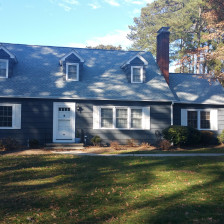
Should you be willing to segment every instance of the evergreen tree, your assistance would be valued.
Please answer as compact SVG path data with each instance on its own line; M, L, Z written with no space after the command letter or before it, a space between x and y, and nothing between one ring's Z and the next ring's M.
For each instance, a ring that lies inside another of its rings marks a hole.
M107 45L100 44L94 47L90 46L86 46L86 48L93 49L98 49L113 50L122 50L122 48L120 44L119 46Z
M134 42L133 49L148 50L152 52L155 57L156 51L156 39L157 31L163 26L169 26L171 31L170 40L172 42L171 53L171 59L179 60L180 68L180 72L192 72L199 71L199 67L200 59L197 55L196 52L199 46L201 46L201 36L204 31L204 21L202 18L202 13L203 7L205 3L201 0L157 0L149 4L141 10L141 14L139 18L134 18L135 25L129 27L131 31L127 38L131 39Z

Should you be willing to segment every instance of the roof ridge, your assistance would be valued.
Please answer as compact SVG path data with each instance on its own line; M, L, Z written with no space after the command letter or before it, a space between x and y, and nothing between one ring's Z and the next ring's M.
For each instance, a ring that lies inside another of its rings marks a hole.
M132 51L128 50L117 50L111 49L113 50L107 49L103 49L89 48L81 47L67 46L63 46L47 45L32 44L28 44L14 43L0 42L0 45L4 46L5 45L21 45L25 46L40 47L58 48L63 48L72 49L70 50L75 49L80 49L100 51L113 51L130 52L136 52L136 54L139 53L143 53L147 51L138 51L130 50Z

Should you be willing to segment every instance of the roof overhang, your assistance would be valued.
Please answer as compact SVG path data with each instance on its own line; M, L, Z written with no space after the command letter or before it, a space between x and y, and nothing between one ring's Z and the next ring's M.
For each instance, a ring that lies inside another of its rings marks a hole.
M13 61L14 59L15 64L16 63L18 62L15 55L11 53L8 49L1 45L0 46L0 50L2 50L6 52L10 57Z
M134 56L122 65L121 68L123 68L131 63L131 60L132 62L135 58L139 58L144 64L144 65L148 65L148 63L145 59L144 57L139 54L138 54Z
M66 58L73 54L78 58L79 58L80 62L84 63L84 59L74 50L72 50L72 51L65 55L60 59L60 65L62 65L62 64L65 60Z

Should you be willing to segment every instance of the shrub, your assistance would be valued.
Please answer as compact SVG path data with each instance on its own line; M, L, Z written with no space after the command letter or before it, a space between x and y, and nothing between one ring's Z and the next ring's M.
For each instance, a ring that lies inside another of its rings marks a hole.
M160 141L159 145L162 150L169 150L171 148L171 144L168 140L164 139Z
M121 150L122 148L122 146L116 141L111 141L110 143L110 147L114 149L115 150Z
M94 146L100 146L100 145L102 141L102 140L99 136L95 136L91 139L91 143L92 142Z
M223 144L224 142L224 128L222 132L222 133L217 136L219 137L217 137L220 144Z
M127 141L127 145L130 147L136 147L137 145L137 141L134 139L128 139Z
M20 148L20 146L18 142L13 138L7 137L9 138L6 138L0 139L0 149L6 151L10 151L15 150Z
M209 131L201 131L201 141L200 141L202 145L217 144L218 144L218 140L214 133L215 132Z
M156 130L155 133L156 141L156 145L159 145L160 141L161 143L162 137L162 133L158 130Z
M175 145L182 146L188 145L188 146L192 145L196 145L200 143L201 133L196 129L192 127L183 126L179 126L173 125L163 130L163 138L167 140Z
M29 141L29 148L33 149L38 148L39 148L40 145L38 140L36 139L32 139L30 140Z
M140 146L142 149L145 149L150 147L150 144L146 142L142 142Z

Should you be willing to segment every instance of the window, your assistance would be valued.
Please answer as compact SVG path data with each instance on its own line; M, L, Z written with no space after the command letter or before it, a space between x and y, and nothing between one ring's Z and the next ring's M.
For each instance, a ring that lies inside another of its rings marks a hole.
M213 109L207 109L203 110L199 109L182 109L181 112L181 125L184 126L190 126L195 128L199 130L218 130L218 121L217 110Z
M66 80L77 81L79 81L79 64L77 63L66 63Z
M0 78L8 78L8 60L6 60L0 59Z
M0 127L12 127L12 106L0 106Z
M187 111L187 115L188 123L187 122L188 125L186 126L190 126L194 128L197 128L197 111Z
M131 128L141 128L142 126L142 109L131 109Z
M150 129L150 108L148 107L127 107L117 106L119 107L111 106L101 106L103 107L98 106L94 106L93 109L93 128L96 129L136 129L140 130L143 129Z
M20 129L21 127L21 105L19 104L0 104L0 129Z
M131 66L131 83L142 83L143 81L143 66Z
M116 109L116 128L128 128L128 109Z
M112 128L113 126L113 109L107 108L102 108L101 111L101 127L104 128Z
M200 128L203 129L210 129L210 111L200 111Z

